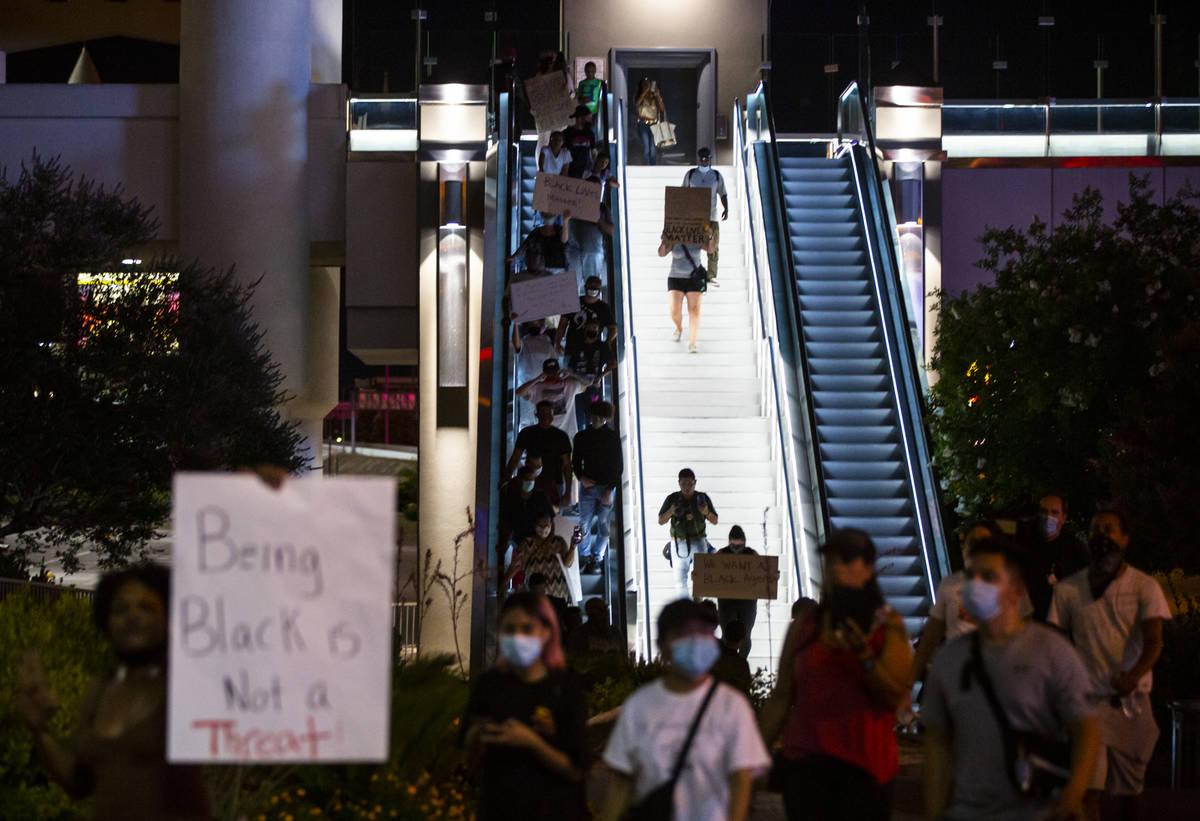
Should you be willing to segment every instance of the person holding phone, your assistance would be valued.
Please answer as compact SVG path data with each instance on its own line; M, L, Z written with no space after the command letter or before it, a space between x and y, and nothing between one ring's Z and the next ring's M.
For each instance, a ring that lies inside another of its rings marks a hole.
M638 118L637 129L642 141L643 151L643 165L656 165L658 160L657 147L651 127L661 119L667 119L665 104L656 84L647 77L642 77L639 84L634 106Z
M763 736L769 745L782 736L782 760L785 808L789 819L809 818L852 821L886 821L891 815L892 782L898 770L898 749L893 729L896 709L908 695L912 652L902 617L886 604L875 575L875 545L866 532L848 528L835 531L821 549L824 559L824 587L820 604L790 626L781 656L778 684L762 713Z

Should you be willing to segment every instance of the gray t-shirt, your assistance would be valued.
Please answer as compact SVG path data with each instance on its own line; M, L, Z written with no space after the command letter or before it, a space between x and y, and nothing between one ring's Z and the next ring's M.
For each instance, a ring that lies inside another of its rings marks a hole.
M680 243L673 246L672 253L671 266L668 276L672 278L690 278L695 265L703 262L699 244L687 244ZM692 255L689 261L687 254ZM683 252L685 248L687 253Z
M972 637L968 634L945 645L933 659L920 719L929 727L946 731L953 741L954 791L947 819L982 819L1012 821L1040 818L1050 810L1051 801L1025 798L1016 793L1008 778L1001 731L995 720L977 677L971 676L968 688L962 689L963 669L970 657ZM1003 645L982 644L983 660L998 697L1013 729L1066 739L1068 724L1093 713L1087 699L1088 677L1082 661L1072 645L1056 631L1032 622Z

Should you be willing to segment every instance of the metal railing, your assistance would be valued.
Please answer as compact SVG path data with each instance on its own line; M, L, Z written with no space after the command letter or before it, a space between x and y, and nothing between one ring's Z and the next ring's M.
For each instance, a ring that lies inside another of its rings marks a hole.
M649 603L648 533L643 481L640 405L638 393L638 351L632 313L633 282L630 260L626 162L628 145L623 101L613 98L613 112L610 122L616 136L611 162L621 182L613 197L613 221L616 228L613 245L614 257L614 310L620 315L618 345L619 363L616 396L622 422L620 431L625 469L622 491L622 549L628 551L631 547L642 560L634 566L634 582L638 595L637 635L635 644L646 659L652 657Z
M94 591L90 590L50 583L29 581L16 579L0 578L0 601L12 594L27 593L33 601L41 603L51 603L64 596L91 601L94 597Z
M395 602L393 606L393 630L395 638L395 652L399 658L412 658L417 656L420 633L420 616L417 602Z

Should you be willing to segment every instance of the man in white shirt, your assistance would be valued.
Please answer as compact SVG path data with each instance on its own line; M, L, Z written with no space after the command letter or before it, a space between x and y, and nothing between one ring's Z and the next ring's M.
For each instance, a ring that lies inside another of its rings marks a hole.
M721 653L715 636L716 614L692 599L681 599L667 605L658 618L658 644L663 658L669 661L668 671L660 678L638 689L625 703L604 753L604 762L614 771L600 817L605 821L617 821L627 809L669 781L688 733L713 683L709 671ZM681 773L672 793L673 818L694 821L745 821L748 815L753 779L771 763L751 707L743 695L726 684L716 684L686 755Z
M1068 634L1082 657L1090 677L1090 697L1095 706L1101 737L1101 748L1085 802L1085 817L1093 821L1100 820L1100 801L1103 791L1121 798L1121 819L1137 819L1146 768L1159 734L1151 709L1152 669L1161 654L1163 621L1172 617L1160 585L1152 577L1127 564L1124 557L1130 538L1125 517L1117 510L1099 512L1092 520L1089 544L1090 566L1056 583L1047 621Z
M707 253L707 271L710 284L716 285L717 272L719 257L718 251L720 222L728 218L728 199L724 180L719 171L711 167L711 152L709 148L703 147L697 151L698 165L687 172L682 183L683 187L709 187L712 193L710 217L711 237L711 249ZM721 208L718 212L718 201Z

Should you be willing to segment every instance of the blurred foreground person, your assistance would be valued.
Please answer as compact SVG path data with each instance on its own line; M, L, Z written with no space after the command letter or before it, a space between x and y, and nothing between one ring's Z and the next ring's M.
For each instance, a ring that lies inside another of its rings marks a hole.
M898 769L898 748L893 730L896 710L907 697L912 652L902 618L885 603L875 575L875 546L866 532L852 529L835 530L821 550L825 558L825 588L820 605L791 623L781 656L778 684L762 713L763 733L769 745L782 734L784 802L788 818L815 821L887 821L891 815L892 783Z
M1087 697L1087 676L1079 656L1057 631L1029 621L1020 611L1031 561L1005 539L987 538L973 544L961 600L979 628L946 644L932 662L921 716L927 731L925 767L926 806L929 818L1019 821L1080 818L1084 793L1096 754L1098 732ZM1033 754L1060 769L1058 775L1034 761Z
M568 821L587 818L583 779L587 769L585 732L586 710L583 695L566 671L558 621L547 597L527 592L510 595L502 604L499 627L499 657L494 668L481 674L475 682L467 705L463 736L470 766L482 770L482 790L478 817L483 821L498 819L562 819Z
M169 576L166 568L146 563L106 574L100 581L94 600L94 616L98 627L111 643L119 663L116 670L88 685L71 744L63 744L49 732L48 721L59 705L37 653L26 654L18 669L15 705L18 714L33 734L36 747L49 776L61 784L73 798L89 797L91 821L162 820L177 821L210 818L202 769L197 766L171 765L166 762L166 679Z
M662 658L670 663L665 675L638 689L624 704L604 754L604 761L614 772L600 817L606 821L625 819L674 819L692 821L745 821L749 810L752 781L770 764L748 700L739 692L715 680L709 673L721 653L714 634L717 624L714 611L691 599L680 599L665 606L658 619L658 642Z

